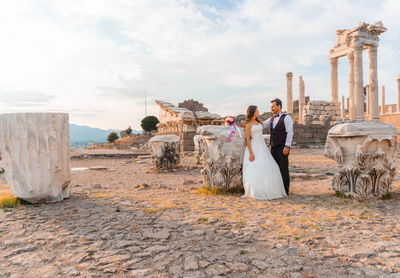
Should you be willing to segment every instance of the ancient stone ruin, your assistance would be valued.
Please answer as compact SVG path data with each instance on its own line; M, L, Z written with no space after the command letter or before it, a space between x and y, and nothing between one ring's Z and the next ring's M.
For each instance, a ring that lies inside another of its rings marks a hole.
M201 155L202 155L204 150L203 141L203 137L200 135L195 135L193 139L194 141L194 147L195 149L194 154L196 159L196 163L199 164L201 164Z
M192 99L188 99L190 100L186 100L183 102L178 104L178 107L181 108L185 108L191 111L199 111L208 112L208 109L204 107L205 106L201 103Z
M373 24L360 23L357 27L350 30L337 30L338 42L330 53L331 62L334 66L332 76L332 97L334 101L337 97L337 58L345 55L349 56L350 70L350 95L349 118L355 121L338 124L329 130L325 148L325 155L335 160L337 164L337 170L331 183L333 189L346 195L364 199L375 197L382 197L389 192L391 184L394 178L396 166L394 160L397 145L396 140L399 131L393 126L379 122L377 71L377 49L379 40L378 35L386 31L381 22ZM362 52L365 48L369 50L370 66L370 82L367 94L367 121L364 120L363 77L362 64Z
M389 192L391 184L395 176L396 164L393 162L396 154L396 138L398 134L398 130L391 125L378 122L366 121L344 123L335 126L329 131L325 151L326 156L335 160L338 166L337 171L331 183L333 189L348 196L357 197L364 199L372 197L381 197L385 195Z
M210 113L204 106L196 101L191 100L180 103L178 107L170 103L156 100L155 102L159 105L160 109L158 120L161 122L157 125L159 135L175 134L180 138L181 146L181 152L194 151L194 143L193 138L196 134L196 130L199 126L208 125L219 125L223 124L223 119L217 114Z
M386 104L385 96L386 92L384 86L381 87L381 104L379 108L380 114L380 120L386 123L389 123L393 125L397 128L400 129L400 75L398 75L396 81L396 93L397 103L395 104ZM397 142L400 143L400 135Z
M243 128L237 127L240 131L236 131L229 142L227 139L231 132L232 128L228 126L214 126L208 125L197 128L197 134L194 138L196 148L195 155L196 159L202 166L201 172L203 176L204 185L208 187L210 190L217 189L223 191L239 191L243 189L242 178L242 167L244 151L246 146L245 134ZM270 135L264 135L264 140L268 146L270 142Z
M310 100L309 96L305 96L305 83L301 75L298 77L299 81L299 99L293 101L292 92L293 89L292 84L293 72L286 73L287 83L287 93L288 97L287 104L287 113L291 114L294 121L293 130L294 128L294 135L292 145L294 147L323 147L325 143L327 134L330 127L338 122L339 120L337 107L330 102ZM263 131L269 134L269 127ZM289 113L290 109L292 109L292 113Z
M204 148L201 158L202 169L201 171L205 185L211 190L216 189L224 191L235 191L242 190L243 186L242 179L242 170L243 156L245 148L245 138L240 136L236 132L229 142L227 140L231 131L231 127L225 126L214 126L208 125L206 126L202 126L197 129L197 133L202 136L202 140ZM244 133L243 129L240 128L243 135Z
M178 168L180 161L180 140L178 136L174 135L162 135L160 136L155 136L151 138L148 142L150 148L153 166L155 170L169 170Z
M322 101L311 101L303 107L303 111L304 115L303 119L302 124L308 125L313 124L327 126L325 125L331 126L335 125L339 119L337 116L336 107L332 102Z
M338 103L338 59L347 55L349 63L349 116L350 120L364 120L364 95L362 51L368 48L369 56L369 92L366 98L371 100L368 103L368 109L369 113L367 118L373 120L379 120L379 116L378 105L379 101L378 90L377 51L379 43L379 35L387 30L380 21L373 24L368 24L361 21L356 28L350 29L337 30L337 42L332 50L330 50L329 56L331 63L331 95L333 103Z
M22 113L20 114L4 114L0 115L0 142L2 157L5 167L6 178L14 196L32 203L45 202L57 202L69 197L70 191L69 185L71 180L69 151L70 145L69 138L69 118L68 114L60 113Z

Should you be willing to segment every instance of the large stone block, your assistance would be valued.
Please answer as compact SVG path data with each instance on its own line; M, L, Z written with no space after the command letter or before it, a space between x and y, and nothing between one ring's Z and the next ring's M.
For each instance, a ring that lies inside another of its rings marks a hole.
M381 197L388 193L396 171L395 157L397 145L396 140L398 132L392 125L379 122L362 121L339 124L330 129L328 135L325 147L325 156L334 159L337 164L337 170L331 183L333 189L346 195L363 199L367 199L371 197Z
M18 197L31 203L46 202L57 202L69 197L70 191L69 185L71 180L69 150L70 146L69 131L69 119L68 114L62 113L22 113L18 114L6 114L0 115L0 143L2 156L6 171L6 179L15 197Z
M152 158L153 166L156 170L165 170L174 169L178 167L180 162L180 140L178 136L174 135L162 135L160 136L155 136L151 138L148 142L150 149Z
M214 126L208 125L206 126L202 126L197 129L197 133L201 135L203 139L204 149L203 153L201 157L202 168L201 172L204 180L204 184L210 189L218 189L224 191L234 191L243 189L242 178L242 168L245 145L244 131L240 127L242 136L241 138L237 132L228 143L227 139L231 131L231 127L221 126Z

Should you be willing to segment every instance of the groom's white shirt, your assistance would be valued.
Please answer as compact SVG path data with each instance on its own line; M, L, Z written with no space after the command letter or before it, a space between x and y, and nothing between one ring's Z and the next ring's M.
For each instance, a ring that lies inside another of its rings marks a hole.
M291 147L292 140L293 136L293 122L292 117L286 114L286 116L284 119L285 128L287 133L286 142L285 141L285 146ZM273 128L275 128L280 118L284 113L282 112L281 111L277 117L274 117ZM271 118L270 118L265 121L264 120L263 127L265 128L270 126L270 124Z

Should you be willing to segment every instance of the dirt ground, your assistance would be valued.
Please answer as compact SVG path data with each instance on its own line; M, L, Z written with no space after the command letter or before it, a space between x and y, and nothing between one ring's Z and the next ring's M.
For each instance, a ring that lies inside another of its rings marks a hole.
M329 183L335 168L334 162L323 156L323 150L293 149L290 159L292 181L289 198L270 201L244 199L237 195L215 195L203 189L200 167L194 163L194 157L182 158L182 167L178 171L155 174L151 169L150 158L122 159L73 159L71 167L76 168L86 168L96 166L106 166L107 170L72 170L72 194L70 198L54 204L26 205L0 212L0 277L400 277L400 185L398 176L392 187L393 199L368 201L363 202L335 197ZM4 175L0 175L0 183L5 183ZM6 190L4 185L0 190Z

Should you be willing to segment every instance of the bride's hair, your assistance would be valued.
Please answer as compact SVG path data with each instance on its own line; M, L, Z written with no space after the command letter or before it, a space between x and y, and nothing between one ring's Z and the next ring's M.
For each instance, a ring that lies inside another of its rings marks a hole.
M258 107L254 105L250 105L247 110L247 114L245 118L245 126L250 122L254 115L256 110L257 110ZM255 119L258 123L262 124L261 123L261 122L258 118L257 116Z

